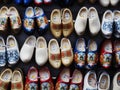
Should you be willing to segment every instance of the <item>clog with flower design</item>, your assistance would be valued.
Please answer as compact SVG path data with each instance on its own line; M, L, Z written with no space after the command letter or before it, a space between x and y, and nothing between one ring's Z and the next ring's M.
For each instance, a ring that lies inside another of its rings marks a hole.
M32 7L28 7L25 12L23 24L24 31L29 34L32 34L34 31L34 9Z
M47 18L42 8L38 7L36 7L34 8L35 16L36 20L38 28L40 28L38 30L40 34L41 34L46 31L46 30L48 27L49 23Z
M69 89L70 75L70 69L66 68L64 68L60 73L58 77L56 85L55 90L68 90Z
M15 32L15 34L19 32L22 24L20 16L16 8L14 7L10 7L9 10L8 15L9 13L10 22L11 28L13 32L14 34Z
M14 89L20 90L24 90L23 81L23 75L22 70L18 68L19 69L15 69L12 75L11 84L11 90L16 90Z
M40 86L41 90L54 90L54 85L53 84L51 75L49 69L46 67L42 67L44 68L40 69L39 73L40 79Z
M112 47L112 43L111 40L105 40L103 43L101 50L100 61L101 65L105 68L109 68L111 66L112 56L113 51Z
M2 67L6 65L6 51L4 39L1 37L0 38L0 67Z
M96 64L97 66L98 59L98 55L97 51L98 49L97 42L91 39L90 41L89 39L88 46L87 61L87 64L89 68L91 68L95 66Z
M76 43L74 51L74 58L75 64L78 65L76 66L80 68L84 67L86 59L86 48L85 39L83 38L79 38Z
M38 90L38 71L35 67L31 67L28 72L26 79L25 88L25 90Z
M60 68L61 64L61 58L60 49L58 43L56 39L51 39L49 42L48 48L49 50L49 61L52 66L57 69Z
M7 59L9 64L12 65L16 64L19 60L19 50L17 41L13 35L9 35L7 38L6 45L7 43Z
M71 64L73 60L73 52L70 40L66 38L63 38L61 41L61 55L62 63L64 66L68 66L71 65Z
M3 70L0 76L0 90L8 90L8 87L10 83L10 81L12 77L12 70L8 68L4 70Z
M117 41L114 41L114 48L115 58L117 65L120 65L120 41L119 40L115 40Z
M3 32L4 30L5 32L8 26L7 23L8 25L8 15L7 17L8 8L5 6L3 6L0 10L0 31L2 31Z
M69 90L82 90L82 84L83 78L82 74L79 70L75 69L72 76L72 81L71 79Z

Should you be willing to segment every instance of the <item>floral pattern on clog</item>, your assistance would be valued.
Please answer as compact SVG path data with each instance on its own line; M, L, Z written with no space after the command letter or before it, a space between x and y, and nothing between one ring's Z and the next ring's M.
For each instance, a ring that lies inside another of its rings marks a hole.
M5 82L1 80L0 80L0 90L7 90L8 88L8 84L10 84Z
M0 66L4 65L5 63L6 65L6 59L5 52L0 52Z
M54 90L54 87L52 83L50 82L45 82L41 84L41 90Z
M1 17L0 20L0 30L5 30L7 26L7 18L3 17Z
M61 51L61 57L63 58L72 56L72 50L67 50L69 51Z
M120 66L120 51L119 51L115 53L115 57L118 65L119 64Z
M109 67L111 63L112 59L112 54L103 54L105 55L101 55L100 59L102 63L100 63L104 66L105 66Z
M98 59L97 54L93 52L89 52L87 55L87 61L89 66L93 66L97 64Z
M26 84L25 86L25 90L38 90L38 85L35 83L29 83L31 84Z
M50 54L50 59L53 60L60 60L61 59L61 55L59 54Z
M56 90L68 90L68 84L63 83L59 83L59 81L56 86Z
M76 52L74 56L74 59L77 65L81 67L85 65L86 54L83 52L76 53L78 52Z
M104 22L103 24L103 28L102 26L103 30L110 32L112 32L113 28L113 22Z
M7 58L9 63L13 62L17 62L19 59L19 54L17 50L8 50L7 53Z
M120 33L120 20L116 21L115 22L115 30Z
M14 29L20 28L21 24L21 20L20 17L14 16L10 18L11 22L11 26L13 30Z
M44 15L37 18L37 20L38 28L39 26L40 30L43 30L47 28L48 24L48 20L46 16Z
M24 28L28 30L28 31L32 31L30 30L34 29L34 20L32 19L24 19Z
M80 90L78 85L73 84L71 85L70 86L69 90Z
M11 89L19 89L17 90L21 89L20 90L24 87L23 86L22 82L18 82L20 83L12 83L11 85Z

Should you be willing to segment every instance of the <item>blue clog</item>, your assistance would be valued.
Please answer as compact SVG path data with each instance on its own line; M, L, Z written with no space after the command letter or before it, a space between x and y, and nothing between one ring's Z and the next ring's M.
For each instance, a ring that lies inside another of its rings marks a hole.
M24 5L29 5L32 1L33 0L23 0Z
M6 44L7 46L7 60L9 65L15 65L19 60L19 50L17 41L13 35L9 35L7 38Z
M92 68L97 65L98 59L98 55L97 50L98 52L98 47L97 42L91 39L91 40L88 41L88 45L87 48L88 46L87 57L87 64L88 68Z
M2 67L6 65L6 52L4 39L1 37L0 38L0 67Z
M44 33L47 29L49 25L48 19L47 18L42 8L36 7L34 9L36 21L38 27L38 31L40 34Z
M13 1L17 4L21 4L22 2L22 0L15 0Z
M74 58L75 64L76 64L78 68L83 68L85 66L86 56L86 46L85 39L83 38L79 38L76 43L74 51Z
M23 24L24 31L29 34L33 34L34 30L34 24L35 26L34 19L34 9L32 7L28 7L25 12Z

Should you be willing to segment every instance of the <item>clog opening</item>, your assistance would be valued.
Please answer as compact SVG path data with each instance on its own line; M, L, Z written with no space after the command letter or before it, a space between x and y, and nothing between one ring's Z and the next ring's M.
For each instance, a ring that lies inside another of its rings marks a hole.
M77 47L76 45L77 49L77 50L81 51L85 51L85 41L81 39L79 39L77 43Z
M93 87L96 87L97 82L95 81L97 81L96 78L95 74L93 73L91 73L88 78L88 84Z
M101 89L107 89L108 87L108 82L109 84L108 79L109 78L105 75L104 74L101 78L100 83L100 85L99 85Z

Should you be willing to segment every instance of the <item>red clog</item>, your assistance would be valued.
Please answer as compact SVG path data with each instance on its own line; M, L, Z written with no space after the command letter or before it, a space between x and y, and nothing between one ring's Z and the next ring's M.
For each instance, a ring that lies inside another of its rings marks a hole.
M69 90L82 90L82 86L83 76L81 72L79 70L75 69L72 76L72 81L71 79Z
M68 87L70 80L70 69L66 68L64 68L59 75L59 77L58 77L56 85L55 90L68 90L69 87Z
M116 63L118 65L120 65L120 41L118 40L117 39L114 43L114 50Z
M38 90L38 71L35 67L31 67L28 72L26 79L25 88L25 90Z
M40 90L54 90L54 85L53 84L51 75L49 69L46 67L42 67L44 68L40 69L39 73L40 77Z
M105 40L103 43L101 50L100 61L101 65L105 68L109 68L111 64L112 58L113 49L112 48L112 44L111 40Z
M52 0L44 0L44 4L48 5L52 3Z

